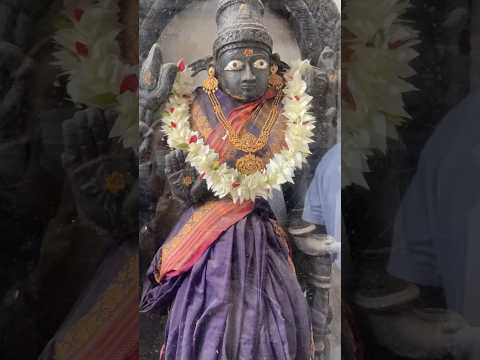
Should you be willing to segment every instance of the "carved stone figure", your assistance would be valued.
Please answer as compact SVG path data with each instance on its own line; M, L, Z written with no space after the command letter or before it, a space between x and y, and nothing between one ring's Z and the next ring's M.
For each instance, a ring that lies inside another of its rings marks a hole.
M313 169L326 151L335 142L338 125L336 119L338 115L336 101L338 89L338 59L340 28L339 12L333 0L309 1L300 0L290 1L264 1L266 7L275 13L287 18L293 29L303 58L310 59L314 70L306 76L310 94L314 97L312 104L317 121L315 142L312 146L312 156L307 167L296 175L296 186L284 186L284 196L290 219L300 218L304 195L313 175ZM164 64L158 42L162 32L173 17L188 6L193 0L184 0L173 3L160 0L146 0L140 2L140 60L142 67L140 79L141 91L141 118L142 123L152 126L151 114L158 110L167 97L175 76L175 66L171 64ZM157 150L152 150L151 145L155 130L142 131L143 144L141 146L142 178L141 183L158 183L162 173L152 173L153 166L158 169L152 156L157 151L165 151L165 146L156 141ZM194 76L207 69L213 57L209 55L189 65ZM152 201L160 197L160 192L153 195ZM164 156L154 157L163 159ZM155 206L149 205L150 210ZM167 196L168 191L162 194Z
M142 267L146 267L153 254L165 241L176 216L186 206L176 195L172 194L163 169L172 169L177 162L174 154L167 155L168 149L158 125L151 117L167 99L178 69L172 64L163 64L160 47L156 41L171 19L193 1L168 2L158 1L141 1L140 6L140 60L143 64L140 78L142 110L141 115L144 124L149 124L140 131L144 140L141 149L141 183L145 184L143 192L145 199L153 202L158 199L158 206L150 205L146 200L141 235L141 259ZM337 111L339 30L340 19L337 7L331 0L324 0L312 2L302 1L264 1L265 5L275 13L287 18L293 29L303 57L311 60L313 67L311 72L304 75L308 85L308 93L314 97L312 101L313 111L317 119L316 140L311 147L313 154L304 170L297 173L294 186L285 186L281 201L285 198L290 220L295 222L295 216L300 218L304 195L311 179L314 167L324 153L335 141ZM150 313L142 315L144 322L142 328L150 328L149 334L142 333L142 352L149 351L144 347L152 347L151 329L154 323L158 323L158 317ZM189 65L193 76L208 69L210 65L215 64L215 57L206 52L205 57ZM326 318L322 317L317 324L317 358L326 353L321 337L325 337ZM288 66L281 61L277 54L272 55L279 67L279 72L284 73ZM322 307L321 312L328 313L328 301L316 304L316 308ZM216 66L215 70L219 81L224 81L220 75L224 68ZM178 185L184 177L181 168L176 175ZM310 287L308 279L306 288ZM182 161L184 155L179 155Z
M144 253L151 252L153 241L160 246L146 274L141 305L142 312L169 313L161 359L180 359L195 353L200 360L221 357L236 359L264 358L287 359L312 359L315 353L308 306L292 267L287 236L276 221L268 204L260 194L246 197L234 189L245 187L245 192L252 191L241 179L226 183L223 196L220 183L234 170L243 176L269 174L268 162L288 146L284 140L289 130L282 106L288 106L288 101L303 101L298 95L284 100L283 87L293 85L289 65L282 62L279 55L272 53L273 42L263 23L264 5L258 0L221 0L218 4L216 19L218 28L217 38L213 45L213 54L189 65L193 76L206 69L209 78L191 96L179 90L184 65L162 64L158 45L154 45L145 57L145 42L158 34L158 28L150 27L155 9L162 2L154 2L142 26L140 56L145 58L141 73L141 120L145 127L141 130L145 137L141 148L142 168L146 175L165 179L167 185L162 187L186 209L166 240L154 239L158 230L148 220L142 232ZM185 147L175 136L184 131L193 131ZM326 74L318 70L319 74L309 73L307 77L320 79L327 87ZM174 114L188 109L188 124ZM217 178L210 174L220 168L225 170L223 177ZM195 144L207 147L207 153L195 152ZM162 16L171 16L177 9L172 7L172 12L165 11ZM162 142L159 123L167 135ZM313 44L304 42L302 46L307 50ZM167 105L161 105L174 91ZM190 101L188 108L184 108L183 101ZM303 79L296 85L307 86ZM177 149L170 152L167 143Z

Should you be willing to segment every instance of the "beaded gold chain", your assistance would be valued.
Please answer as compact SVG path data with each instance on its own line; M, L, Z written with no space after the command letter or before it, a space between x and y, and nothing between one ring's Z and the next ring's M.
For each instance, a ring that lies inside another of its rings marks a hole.
M242 174L249 175L264 169L266 165L263 159L254 155L257 152L265 147L269 139L271 131L278 117L279 112L278 107L282 98L282 91L279 90L273 102L272 108L258 138L249 132L241 136L238 135L226 118L220 103L214 92L215 91L206 91L217 119L221 123L225 130L230 144L241 151L248 154L237 160L236 167ZM257 108L251 118L255 120L264 106Z
M264 148L268 141L272 129L278 117L279 112L278 107L282 98L282 92L279 90L274 100L272 108L258 138L250 133L248 133L240 137L235 131L224 115L223 110L214 92L207 92L210 101L214 112L219 122L221 123L225 130L229 141L234 147L241 151L248 153L254 153ZM261 109L258 107L252 117L256 118Z

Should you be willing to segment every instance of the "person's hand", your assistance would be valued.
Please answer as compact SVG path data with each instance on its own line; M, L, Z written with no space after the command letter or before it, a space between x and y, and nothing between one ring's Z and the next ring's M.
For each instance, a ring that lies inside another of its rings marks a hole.
M89 222L108 230L118 229L125 223L122 219L122 206L135 181L137 170L137 164L134 153L130 150L122 148L120 144L118 149L114 147L109 138L109 130L115 118L115 114L107 114L97 109L88 109L76 113L73 118L66 121L63 126L63 133L65 150L62 156L63 165L69 178L77 212L81 220Z
M480 327L475 327L468 325L446 324L443 330L445 335L448 337L449 351L455 360L475 360L480 359Z

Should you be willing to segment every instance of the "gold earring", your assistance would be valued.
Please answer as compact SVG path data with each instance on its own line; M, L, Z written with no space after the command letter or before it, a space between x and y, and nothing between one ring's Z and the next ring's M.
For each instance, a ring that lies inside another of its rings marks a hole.
M208 77L203 83L203 87L204 91L211 93L213 93L218 90L218 81L216 77L215 76L215 69L212 65L208 70Z
M269 80L269 85L277 90L279 90L283 87L284 83L284 81L282 77L277 73L279 68L278 69L278 65L274 64L273 63L270 69L271 74Z

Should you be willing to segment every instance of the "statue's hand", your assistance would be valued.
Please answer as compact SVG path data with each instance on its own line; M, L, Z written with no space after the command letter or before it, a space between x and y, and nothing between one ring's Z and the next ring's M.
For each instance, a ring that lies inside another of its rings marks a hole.
M186 155L182 150L175 150L166 155L165 162L166 167L165 171L173 196L182 201L185 205L190 206L193 202L190 194L192 186L196 179L196 171L185 161Z
M139 126L141 142L139 148L139 159L140 163L151 161L151 156L155 146L155 136L154 115L157 110L166 102L171 92L178 70L177 65L169 63L162 65L162 60L160 48L158 44L154 44L151 49L148 56L143 63L140 75L139 106Z
M115 117L113 114L105 114L97 108L76 112L73 118L66 121L63 126L63 133L65 148L62 158L63 164L71 184L71 188L79 218L84 221L89 222L108 230L119 229L124 222L122 218L122 206L135 181L135 174L137 170L137 164L133 152L127 149L114 147L109 138L109 129Z
M162 64L161 54L160 49L158 44L154 44L151 49L148 56L143 63L141 71L140 88L140 121L150 126L152 123L153 113L161 107L167 100L171 92L178 70L178 66L172 63Z

